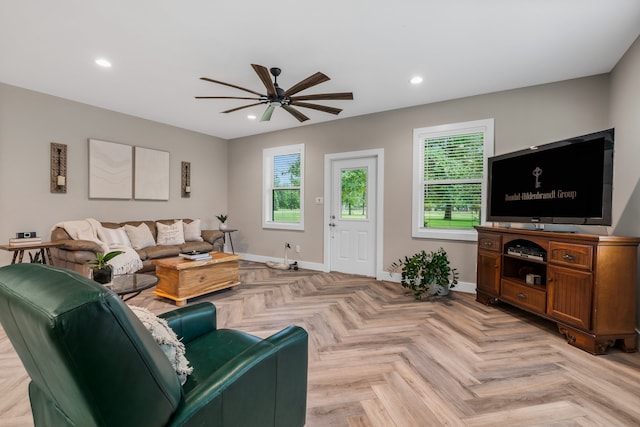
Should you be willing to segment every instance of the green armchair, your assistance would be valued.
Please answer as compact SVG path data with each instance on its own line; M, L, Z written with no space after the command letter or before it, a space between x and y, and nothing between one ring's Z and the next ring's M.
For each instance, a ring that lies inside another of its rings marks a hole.
M193 372L183 386L163 351L137 317L115 294L98 284L71 271L38 264L16 264L0 268L0 322L30 376L29 395L35 426L137 426L225 426L229 427L252 426L303 426L305 422L307 387L308 337L303 328L291 326L268 338L262 339L239 331L216 328L216 307L208 302L186 306L161 315L182 341Z

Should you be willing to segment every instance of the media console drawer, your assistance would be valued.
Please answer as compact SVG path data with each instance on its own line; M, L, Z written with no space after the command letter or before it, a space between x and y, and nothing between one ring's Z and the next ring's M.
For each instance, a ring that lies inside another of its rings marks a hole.
M549 253L548 258L549 262L560 265L582 268L592 270L593 246L579 244L550 241L549 246Z
M531 286L523 285L503 278L501 290L501 298L522 307L537 313L544 314L546 310L546 292Z

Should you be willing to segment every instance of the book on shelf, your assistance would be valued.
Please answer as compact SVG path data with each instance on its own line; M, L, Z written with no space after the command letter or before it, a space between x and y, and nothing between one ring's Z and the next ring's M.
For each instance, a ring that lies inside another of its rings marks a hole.
M26 246L41 243L42 239L39 237L32 237L30 238L10 238L9 241L9 245L12 246Z

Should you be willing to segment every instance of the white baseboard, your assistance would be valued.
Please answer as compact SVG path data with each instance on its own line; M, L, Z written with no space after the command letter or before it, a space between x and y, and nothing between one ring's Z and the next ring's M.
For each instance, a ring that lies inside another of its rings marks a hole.
M256 255L241 253L235 253L241 255L244 260L263 263L270 262L282 263L284 258L265 257L267 256ZM319 271L324 271L324 265L317 263L303 261L291 259L287 260L290 263L297 261L299 268L310 270Z

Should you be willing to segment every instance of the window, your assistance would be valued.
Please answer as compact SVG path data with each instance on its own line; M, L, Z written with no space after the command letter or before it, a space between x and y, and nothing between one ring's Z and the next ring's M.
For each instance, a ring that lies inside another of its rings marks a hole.
M263 186L264 190L263 211L263 228L270 228L300 230L304 230L304 144L295 145L264 149L263 154Z
M483 120L414 129L413 158L413 190L412 237L460 240L477 240L477 235L473 227L484 223L486 200L486 159L493 155L493 119Z

